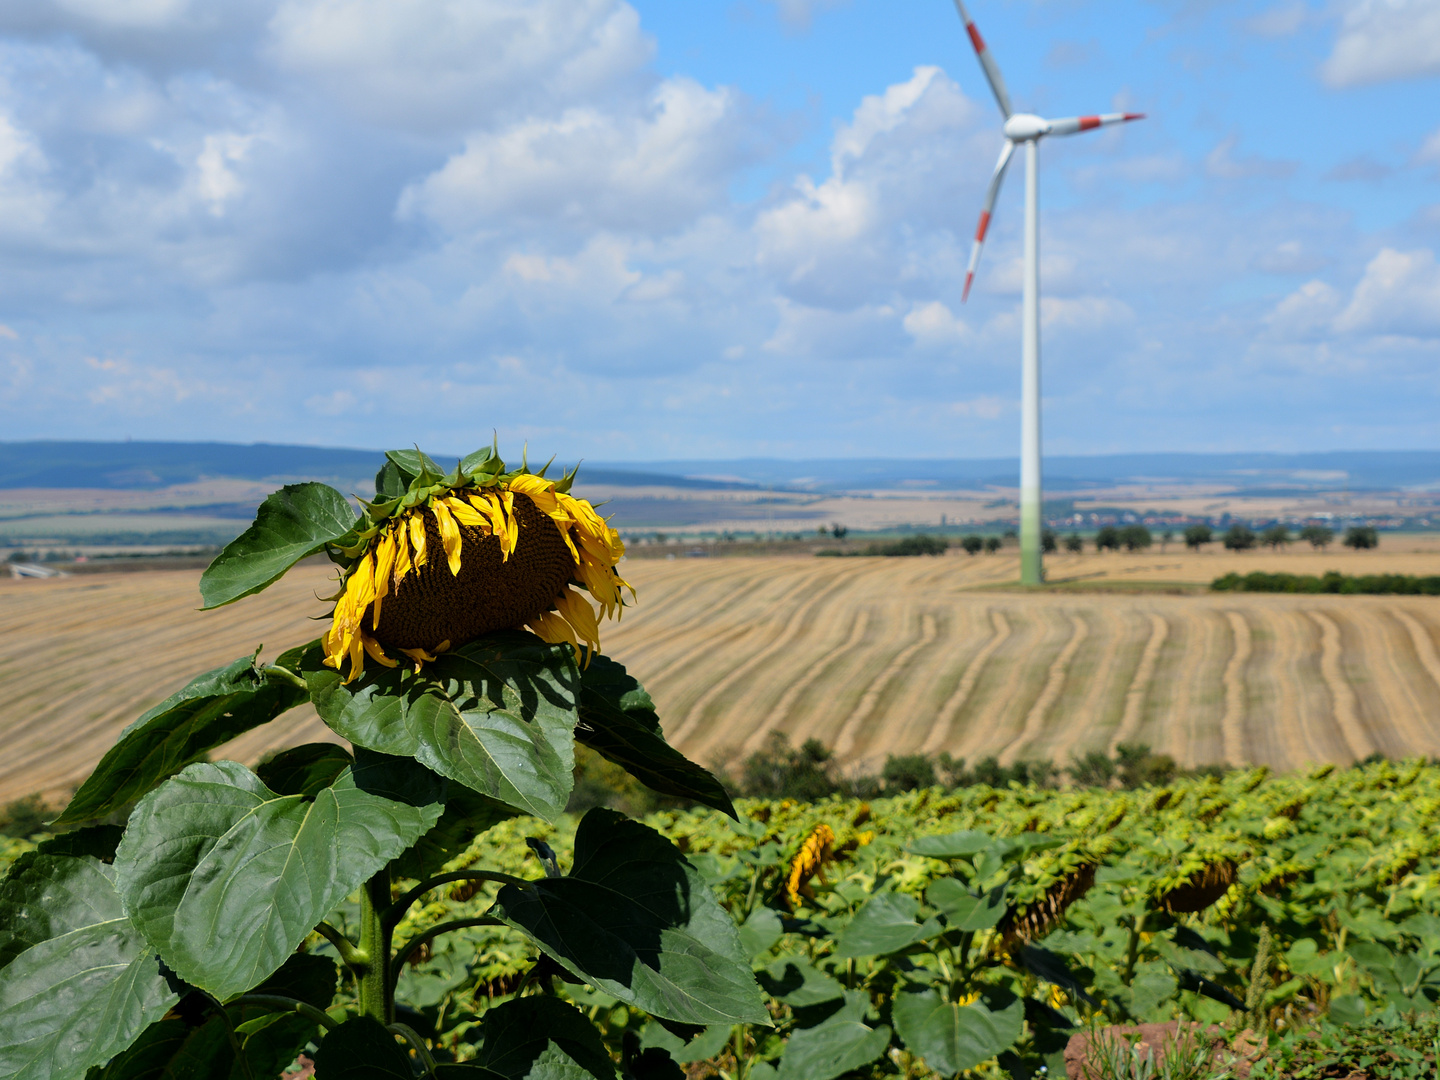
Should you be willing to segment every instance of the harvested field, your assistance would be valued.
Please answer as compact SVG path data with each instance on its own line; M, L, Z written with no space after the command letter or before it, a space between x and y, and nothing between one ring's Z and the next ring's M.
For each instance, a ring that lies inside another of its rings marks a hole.
M940 558L757 558L631 561L625 571L640 590L641 606L604 632L607 651L625 663L654 693L670 737L691 756L706 762L759 747L771 731L830 742L849 764L877 767L887 753L947 751L968 758L1068 758L1129 739L1146 742L1188 764L1257 762L1281 768L1367 755L1440 754L1440 599L1424 597L1288 596L1153 589L1121 593L1060 588L1030 593L1000 587L1016 577L1014 555L972 558L953 554ZM8 749L0 765L0 801L38 790L58 798L84 775L127 723L195 674L249 652L263 640L267 657L316 635L326 572L307 566L261 595L214 613L198 613L197 573L186 571L97 575L45 581L0 581L0 725ZM1299 557L1071 555L1050 561L1051 579L1104 573L1110 581L1205 581L1230 566L1296 569ZM226 754L251 762L268 749L326 736L314 714L301 710L232 744ZM1350 572L1379 567L1386 553L1332 553L1315 564ZM1416 573L1436 573L1435 553L1395 551L1389 558Z

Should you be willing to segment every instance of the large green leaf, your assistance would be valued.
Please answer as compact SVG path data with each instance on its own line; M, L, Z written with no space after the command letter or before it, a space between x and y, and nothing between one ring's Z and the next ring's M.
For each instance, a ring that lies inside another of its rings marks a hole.
M371 663L360 680L346 686L339 673L323 666L317 649L306 655L302 665L318 712L331 729L358 745L386 754L411 757L444 776L528 814L554 821L563 810L573 784L573 735L580 676L569 645L551 645L526 632L506 631L482 637L438 658L418 673L407 667L387 669Z
M654 791L705 804L737 818L729 794L713 775L666 743L651 697L622 665L602 655L595 655L582 673L576 739L621 767Z
M233 1076L235 1056L224 1022L216 1015L198 1024L192 1024L182 1019L163 1019L149 1026L131 1046L113 1059L102 1069L89 1075L86 1080L220 1080Z
M906 893L882 892L874 895L864 904L838 936L836 954L843 957L859 957L894 953L938 934L942 929L935 918L926 919L923 923L916 921L920 903Z
M421 879L439 873L444 865L463 853L478 835L502 822L518 815L518 811L498 801L476 793L468 788L454 783L447 792L444 812L436 825L413 846L400 856L393 869L400 876Z
M939 859L968 858L985 850L992 845L993 839L987 834L972 830L963 830L954 833L937 836L922 837L911 842L906 848L913 853Z
M767 1022L768 1016L734 923L695 869L663 835L605 808L589 811L577 830L572 874L502 888L491 913L531 936L545 952L577 976L613 996L659 1017L695 1024Z
M803 1008L820 1004L840 998L844 995L844 988L839 982L817 969L804 956L787 956L777 960L757 976L764 991L786 1004L796 1008Z
M282 751L257 765L255 772L258 778L274 792L284 795L300 795L313 798L320 790L331 785L345 769L353 764L352 756L344 747L331 743L308 743Z
M226 761L192 765L151 793L135 809L117 855L118 886L129 915L170 967L187 981L223 999L255 986L275 970L337 903L434 825L443 808L437 803L417 807L359 790L350 771L312 798L276 795L244 766Z
M369 1016L361 1016L349 1020L327 1033L317 1049L315 1059L315 1080L414 1080L415 1075L407 1053L380 1022Z
M272 720L305 700L306 692L287 680L268 678L258 670L251 655L201 675L128 726L74 796L56 824L63 826L101 818L139 799L159 783L239 735Z
M172 1015L179 1016L152 1024L130 1047L87 1080L195 1080L269 1078L278 1076L317 1035L318 1024L294 1013L282 1014L254 1004L233 1004L226 1007L227 1020L212 1009L211 1003L197 992L183 999ZM323 957L295 953L275 975L256 989L256 993L285 995L325 1010L336 992L337 970L333 962ZM244 1062L238 1062L227 1027L238 1029Z
M868 994L863 991L846 991L844 1005L818 1025L794 1031L787 1041L778 1072L779 1080L830 1080L870 1063L882 1055L890 1044L891 1030L885 1026L871 1028L864 1022L870 1006Z
M909 986L896 995L892 1009L892 1018L899 1036L909 1050L923 1058L928 1068L942 1075L950 1076L989 1060L1013 1046L1024 1030L1024 1004L1021 999L1008 995L990 1002L978 1001L961 1006L945 1002L935 989Z
M1002 885L981 894L973 893L960 879L945 877L934 880L926 890L926 900L945 916L948 928L966 931L975 931L994 927L1006 913L1006 890Z
M204 610L216 608L265 589L297 562L345 539L356 527L358 516L341 492L325 484L310 482L283 487L263 500L253 525L224 548L202 575L200 586Z
M479 1030L480 1044L473 1063L509 1080L575 1080L580 1077L614 1078L615 1070L598 1032L586 1017L570 1004L551 997L514 998L486 1011Z
M150 947L126 917L114 884L115 870L92 858L46 855L15 869L0 887L0 924L8 930L10 951L0 975L0 1075L15 1080L76 1080L124 1049L178 1000Z

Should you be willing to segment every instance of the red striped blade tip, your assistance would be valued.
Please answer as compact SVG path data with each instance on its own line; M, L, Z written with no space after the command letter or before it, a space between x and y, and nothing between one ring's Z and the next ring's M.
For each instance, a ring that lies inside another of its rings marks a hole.
M966 28L974 49L977 54L984 53L986 46L978 30L974 24L967 22Z
M1147 114L1141 113L1124 113L1122 117L1123 121L1131 121L1146 118Z
M968 296L973 280L973 272L966 273L967 274L962 293L962 304L968 300Z

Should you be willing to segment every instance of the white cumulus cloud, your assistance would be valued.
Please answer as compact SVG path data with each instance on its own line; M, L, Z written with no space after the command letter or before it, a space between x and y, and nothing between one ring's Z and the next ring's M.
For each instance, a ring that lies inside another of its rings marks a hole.
M327 89L338 105L372 122L418 131L457 130L498 117L512 117L547 107L609 98L618 83L632 80L652 54L652 43L641 31L637 12L621 0L386 0L282 0L269 23L269 54L283 69L305 76Z
M1440 5L1433 0L1351 0L1330 55L1321 66L1322 76L1330 86L1345 87L1440 74Z
M644 110L627 115L592 107L575 107L554 118L533 118L496 131L476 132L467 138L465 148L434 173L404 191L398 208L402 217L423 216L450 230L472 229L501 219L570 224L581 229L608 228L663 232L722 202L732 173L749 159L749 132L734 94L726 89L709 90L691 80L681 78L664 81L652 92Z
M1385 247L1370 261L1348 304L1335 320L1335 329L1344 332L1363 332L1414 337L1440 335L1440 269L1433 251L1425 249L1404 252Z

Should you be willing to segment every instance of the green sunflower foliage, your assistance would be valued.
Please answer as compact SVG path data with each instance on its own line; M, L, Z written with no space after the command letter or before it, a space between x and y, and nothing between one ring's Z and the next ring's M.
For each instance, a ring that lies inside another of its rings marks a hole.
M722 1041L737 1024L765 1030L771 1020L740 931L701 870L662 832L604 808L591 811L567 840L577 739L658 792L727 821L736 813L719 781L667 744L654 701L620 663L508 629L457 644L435 659L389 667L373 662L347 682L326 663L318 640L264 660L259 651L196 677L130 724L52 826L55 835L13 861L0 883L0 1076L31 1080L138 1080L142 1077L274 1078L308 1054L319 1077L661 1078L684 1075L674 1057L703 1029ZM220 607L266 588L302 559L321 554L350 565L387 514L449 488L491 486L515 475L491 447L445 467L418 451L391 451L379 465L374 501L355 502L325 484L291 484L264 500L253 526L220 554L201 580L203 607ZM298 708L312 709L329 729L328 740L289 746L252 767L225 758L225 744ZM598 1001L618 1002L638 1018L633 1030L682 1031L665 1044L616 1041L596 1026ZM461 899L472 906L460 918L436 918L437 909ZM518 863L502 838L530 837Z

